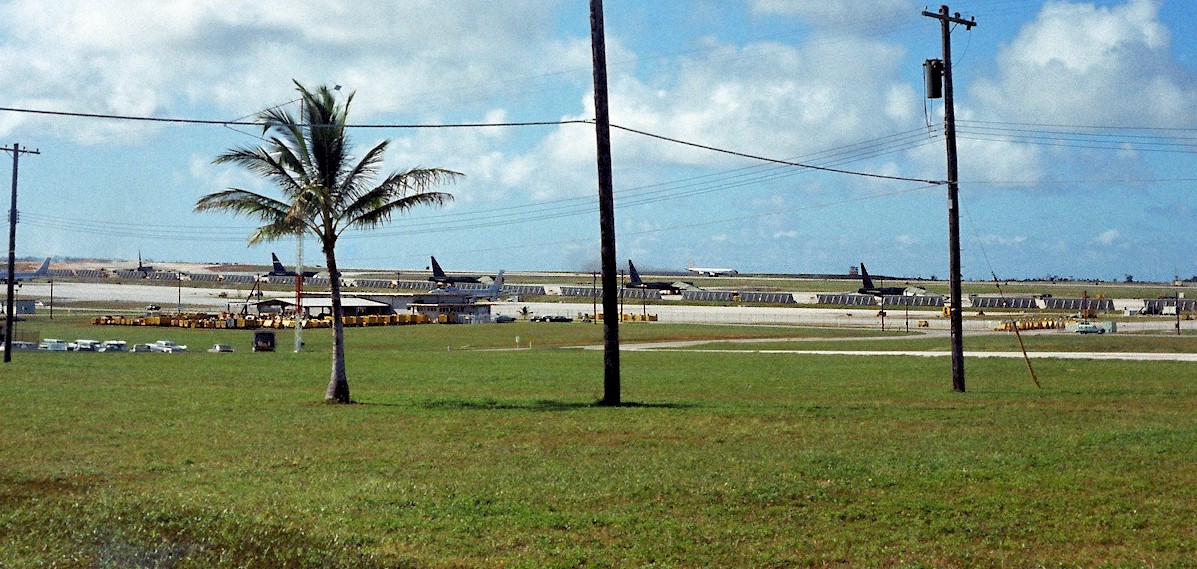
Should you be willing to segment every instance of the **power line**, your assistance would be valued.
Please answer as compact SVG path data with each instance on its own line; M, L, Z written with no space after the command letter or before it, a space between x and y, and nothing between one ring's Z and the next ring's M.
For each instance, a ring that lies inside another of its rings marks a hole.
M724 149L702 144L685 141L648 132L612 124L611 127L648 137L720 153L763 161L815 170L851 175L899 181L915 182L929 184L941 184L944 182L931 180L886 175L833 168L776 159L735 151Z
M1142 131L1164 131L1197 132L1197 127L1160 127L1135 125L1131 126L1103 125L1086 125L1051 123L1037 123L973 120L958 120L958 124L976 124L1027 127L1079 129L1094 130L1119 130Z
M141 116L61 111L6 107L0 107L0 111L31 114L81 118L196 125L225 126L263 126L261 122L237 120L221 120ZM345 124L346 128L379 129L415 129L460 128L509 127L536 126L547 126L571 124L590 124L594 121L578 119L578 120L542 121L430 124L390 123ZM300 123L302 127L317 126L330 126L324 125Z

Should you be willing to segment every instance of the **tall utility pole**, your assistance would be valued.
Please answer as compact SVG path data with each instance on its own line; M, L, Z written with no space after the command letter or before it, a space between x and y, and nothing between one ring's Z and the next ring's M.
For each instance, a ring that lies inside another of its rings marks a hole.
M302 231L297 233L296 240L296 259L295 278L296 290L294 342L294 351L297 353L301 351L303 346L302 333L303 297L302 293L304 276L303 278L304 263L303 256L303 246L304 234Z
M619 311L615 233L613 188L605 49L605 39L602 0L590 0L591 15L592 49L596 122L597 163L599 202L604 325L604 394L600 404L607 406L617 406L621 405L620 392L619 346L618 335Z
M9 241L7 279L7 293L4 342L3 340L4 353L3 362L11 362L14 309L15 286L15 251L16 225L18 220L17 201L17 190L19 157L21 153L34 154L41 154L36 150L21 149L18 143L14 143L11 149L5 147L4 150L12 153L13 160L9 225Z
M945 114L945 133L947 157L947 180L948 190L950 285L950 322L952 381L953 391L966 392L965 382L962 331L961 270L960 249L958 187L957 154L954 112L951 47L951 24L964 25L967 31L976 25L975 19L963 20L958 12L950 16L948 5L942 5L938 13L923 11L922 15L941 20L943 61L942 65Z

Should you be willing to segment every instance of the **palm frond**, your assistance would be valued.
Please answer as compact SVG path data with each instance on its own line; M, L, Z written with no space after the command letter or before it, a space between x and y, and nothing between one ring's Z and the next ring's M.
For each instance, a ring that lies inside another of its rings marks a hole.
M328 85L311 90L296 82L296 87L301 95L301 112L298 118L281 106L266 110L257 115L265 135L270 135L265 144L256 148L235 148L218 156L214 162L235 164L273 183L282 193L282 200L236 188L204 196L196 204L195 211L222 210L260 219L265 223L249 236L252 243L310 230L321 238L326 249L331 250L339 234L349 227L368 228L385 223L394 215L420 205L441 205L453 199L449 193L429 191L433 186L453 182L462 173L438 168L417 168L390 174L380 184L376 182L388 144L386 140L372 147L354 164L348 154L347 114L355 95L349 94L341 104Z
M356 201L363 195L378 187L372 183L382 161L384 152L389 145L389 141L382 141L365 153L362 159L352 168L346 172L341 181L342 190L339 196L342 202L349 203Z
M429 191L411 195L399 197L387 202L372 201L368 203L363 203L361 208L346 211L340 219L344 220L337 230L338 235L350 227L364 229L376 227L390 220L394 214L403 212L421 205L435 205L439 206L453 200L453 195L443 192L433 192Z
M265 224L255 229L248 240L251 245L264 240L270 240L311 230L318 233L318 229L311 226L304 218L292 215L292 205L267 196L241 189L233 188L228 190L207 195L201 198L194 207L195 211L221 210L262 220Z
M236 188L231 188L227 190L203 196L194 207L195 211L225 210L237 214L257 217L264 220L270 220L286 217L291 205L286 203L248 190Z

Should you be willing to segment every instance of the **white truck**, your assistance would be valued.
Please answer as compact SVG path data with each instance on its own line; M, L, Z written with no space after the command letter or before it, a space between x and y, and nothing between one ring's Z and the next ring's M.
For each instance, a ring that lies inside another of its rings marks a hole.
M171 341L163 340L159 340L149 345L151 350L151 351L165 353L178 353L187 351L187 346L183 345L179 345Z

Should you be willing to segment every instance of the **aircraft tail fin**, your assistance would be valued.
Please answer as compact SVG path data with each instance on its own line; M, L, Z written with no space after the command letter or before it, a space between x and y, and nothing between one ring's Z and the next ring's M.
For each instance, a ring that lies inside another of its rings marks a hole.
M50 258L48 256L37 271L33 272L35 277L42 277L47 276L50 262Z
M433 277L438 278L447 278L447 276L437 261L434 256L431 257L432 273Z
M642 281L634 265L629 258L629 284L641 284Z
M476 298L496 299L501 295L504 282L504 271L500 270L495 277L491 285L477 294L472 295Z
M280 261L275 253L272 252L272 262L273 270L278 273L283 273L287 271Z
M873 283L863 263L863 261L860 265L861 270L862 282L864 288L875 288Z

